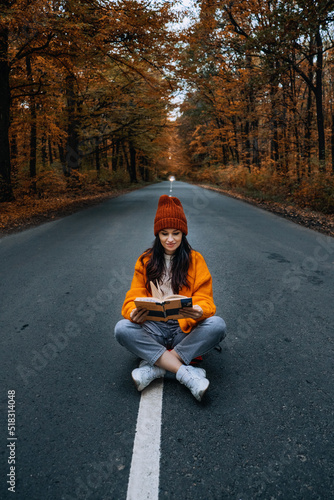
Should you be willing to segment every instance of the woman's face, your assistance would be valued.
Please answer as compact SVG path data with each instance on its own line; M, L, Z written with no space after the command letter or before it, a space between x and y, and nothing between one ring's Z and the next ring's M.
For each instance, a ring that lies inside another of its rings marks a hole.
M182 239L182 233L181 231L177 229L173 229L169 228L170 229L164 229L160 231L158 233L160 241L164 249L166 254L171 255L173 255L178 247L180 246Z

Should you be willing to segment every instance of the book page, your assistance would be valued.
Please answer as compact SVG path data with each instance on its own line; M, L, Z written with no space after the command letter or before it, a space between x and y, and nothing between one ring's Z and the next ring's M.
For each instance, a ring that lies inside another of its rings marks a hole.
M152 303L160 302L157 298L151 297L138 297L134 299L135 303L136 301L145 302L154 302Z
M189 298L189 297L182 295L174 294L172 295L171 295L164 297L164 300L170 300L184 298Z
M158 300L162 300L163 299L163 295L159 287L158 289L151 280L150 282L150 285L151 289L152 297L158 299Z

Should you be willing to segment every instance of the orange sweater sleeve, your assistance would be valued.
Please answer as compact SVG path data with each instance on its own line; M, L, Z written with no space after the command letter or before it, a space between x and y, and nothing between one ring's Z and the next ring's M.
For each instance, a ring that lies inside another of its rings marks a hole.
M202 255L197 251L196 257L197 261L196 268L196 273L193 293L192 294L193 300L193 304L201 307L203 311L203 315L200 319L205 319L214 315L216 311L216 307L213 299L212 278L206 263Z
M189 318L178 320L181 328L184 332L189 333L196 325L200 321L214 315L216 311L216 307L213 300L212 277L203 256L198 252L194 252L193 257L193 261L190 269L189 270L189 275L194 277L191 284L191 294L193 301L193 305L199 305L203 311L203 316L197 320ZM187 294L185 289L184 289L184 294L189 296L189 290ZM183 294L182 289L179 294Z
M130 314L132 310L136 308L134 301L135 297L147 297L151 296L145 286L146 276L143 265L140 261L140 256L135 264L135 268L130 290L126 294L124 302L122 308L122 314L124 318L130 320Z

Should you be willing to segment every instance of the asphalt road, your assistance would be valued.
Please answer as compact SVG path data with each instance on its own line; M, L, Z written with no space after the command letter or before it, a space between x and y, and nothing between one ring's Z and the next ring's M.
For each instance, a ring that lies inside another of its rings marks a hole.
M227 323L228 335L222 345L222 352L213 351L202 361L211 383L205 401L198 403L186 388L169 377L164 383L159 499L197 500L308 499L334 499L333 398L334 240L243 202L181 182L174 182L172 194L181 198L188 219L189 243L204 255L212 275L217 312ZM153 241L153 221L159 195L169 193L169 182L162 182L108 201L59 220L0 239L0 294L1 438L1 499L57 500L86 499L125 500L140 396L132 384L130 373L138 361L112 338L113 327L120 318L121 306L132 277L135 260ZM16 415L15 446L8 448L7 415L7 391L15 391ZM16 495L7 491L8 458L15 453Z

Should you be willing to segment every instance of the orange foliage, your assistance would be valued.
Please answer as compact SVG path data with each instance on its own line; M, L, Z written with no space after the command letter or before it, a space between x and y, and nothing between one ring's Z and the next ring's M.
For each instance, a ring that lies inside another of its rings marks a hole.
M306 2L302 9L295 3L238 0L228 3L211 2L203 0L199 2L200 12L199 17L183 36L185 47L181 57L182 61L181 76L187 80L188 90L178 121L181 139L189 157L191 178L253 193L259 199L280 199L293 200L301 206L309 207L329 213L333 213L334 135L333 85L334 79L334 52L330 30L334 7L334 3Z
M274 170L269 168L265 169L251 168L250 170L242 166L229 166L227 167L198 169L190 174L191 179L197 182L202 182L239 192L252 197L260 201L267 201L269 200L282 202L287 201L303 208L306 208L328 214L334 214L334 181L333 177L327 174L319 173L314 178L304 178L301 183L297 183L293 176L287 176Z
M138 173L146 178L165 145L159 138L164 134L169 108L169 96L173 89L172 84L173 54L176 49L176 36L167 26L174 19L168 2L152 4L134 0L117 0L113 2L68 2L62 3L39 0L32 2L17 0L14 8L4 7L0 26L1 50L0 59L8 68L11 99L4 99L4 106L8 106L11 117L10 130L3 117L7 114L0 111L0 127L3 137L9 137L11 154L0 165L0 185L10 184L8 173L9 166L16 195L33 190L37 196L50 196L54 185L54 193L61 193L73 183L73 175L69 180L63 176L78 170L77 178L86 171L96 169L99 173L104 168L119 172L114 178L136 181ZM6 198L7 194L0 193L0 201ZM27 189L28 178L32 181Z

